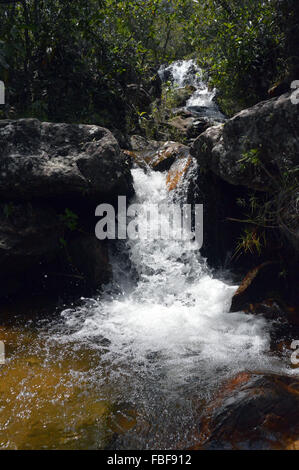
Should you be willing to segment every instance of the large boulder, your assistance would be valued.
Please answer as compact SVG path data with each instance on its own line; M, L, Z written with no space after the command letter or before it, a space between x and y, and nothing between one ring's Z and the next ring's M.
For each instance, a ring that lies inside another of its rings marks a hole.
M280 272L293 273L294 253L299 253L298 180L299 148L299 107L292 101L292 95L288 93L279 97L259 103L251 108L244 110L224 123L208 129L195 140L191 147L190 153L196 159L199 169L197 176L190 181L189 186L190 203L204 203L205 233L203 252L213 266L226 266L244 274L254 267L267 261L278 261L281 265ZM292 285L292 280L288 279L285 284Z
M240 208L237 203L237 199L243 195L243 187L232 186L212 172L202 172L197 162L193 156L193 161L182 175L183 179L182 184L187 190L187 204L203 204L203 246L200 253L206 258L211 267L220 268L231 269L235 263L234 253L235 247L234 243L240 235L240 224L231 221L231 219L237 219L241 217Z
M8 297L19 292L34 294L49 290L68 295L76 290L82 294L88 293L99 288L110 280L111 274L107 244L96 239L94 234L82 231L80 225L77 230L68 233L65 223L64 215L59 213L49 205L26 202L27 203L12 203L0 204L0 298Z
M272 188L278 175L282 175L299 164L299 107L293 103L289 92L277 98L259 103L253 107L242 111L224 124L209 128L195 140L191 149L191 153L197 160L202 170L211 170L223 180L233 185L242 185L255 190L266 191Z
M0 199L5 200L63 199L100 200L109 200L117 194L122 195L132 194L132 183L129 169L125 164L116 140L109 130L97 126L87 125L60 124L41 122L35 119L21 119L15 121L5 120L0 122Z
M43 123L35 119L12 120L0 121L0 280L1 286L0 297L5 297L22 291L28 294L39 293L45 289L51 289L59 294L64 293L70 289L81 295L99 287L110 279L111 272L107 244L96 239L94 232L95 221L95 206L100 203L114 203L119 195L133 195L132 176L118 145L111 132L99 126Z

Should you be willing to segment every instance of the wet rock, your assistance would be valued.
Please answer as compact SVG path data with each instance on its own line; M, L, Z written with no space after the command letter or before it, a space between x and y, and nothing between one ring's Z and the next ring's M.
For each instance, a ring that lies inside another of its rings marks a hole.
M185 106L186 103L188 99L192 96L196 89L194 86L188 85L187 86L180 88L175 88L172 90L171 101L173 105L174 108L179 108Z
M279 303L274 299L268 299L259 303L255 303L249 304L247 308L242 309L246 312L254 314L261 314L266 318L270 320L276 320L278 319L285 320L287 316L286 314L287 308L284 310L280 303Z
M130 150L124 150L124 153L129 157L131 161L131 165L135 163L142 168L146 169L147 166L152 160L155 156L157 152L165 143L161 141L155 141L138 135L134 135L130 137Z
M273 285L273 269L276 266L271 262L266 262L253 269L246 275L237 291L232 299L231 312L236 312L242 310L246 310L250 309L250 305L261 301L266 298L270 291L275 291L275 285Z
M242 214L236 200L243 195L244 190L240 187L235 187L230 185L211 172L202 172L195 160L194 165L190 165L185 175L187 190L187 204L203 204L204 218L204 225L203 223L204 235L203 246L200 253L206 258L210 266L218 268L227 268L232 269L235 262L234 256L235 242L240 235L241 228L239 224L233 223L228 219L235 218L242 218Z
M80 274L81 274L86 285L91 289L97 289L104 284L108 283L112 275L112 269L109 260L108 248L107 244L96 239L94 235L84 234L79 234L70 242L69 253L74 269Z
M82 233L79 230L66 234L64 219L55 210L48 205L40 205L29 203L17 204L9 203L0 205L0 298L8 297L16 293L38 293L42 291L63 292L79 289L81 293L87 294L99 288L110 280L111 274L107 245L95 238L94 234Z
M289 272L289 278L283 280L281 276L282 265L278 262L270 262L268 261L250 270L241 283L239 288L233 297L230 312L244 311L253 314L261 314L266 318L272 320L278 319L285 320L292 324L297 325L299 321L298 312L298 301L291 306L293 300L297 298L292 292L295 275Z
M176 116L168 121L168 126L175 128L178 131L181 138L190 139L196 138L210 127L217 125L220 122L212 118L206 116L198 117L194 117L194 115L185 111Z
M203 414L201 424L201 441L198 447L202 449L232 449L236 450L251 449L278 449L282 450L292 448L298 440L299 430L299 382L297 378L272 375L264 376L246 373L242 373L226 384L208 406Z
M189 129L193 127L192 126L195 120L195 118L191 116L181 116L181 115L173 118L168 121L168 126L172 127L179 131L179 132L182 136L183 137L187 136L188 134Z
M192 162L192 160L190 156L184 156L186 157L176 160L168 172L166 182L167 188L169 192L172 191L177 190L179 186L183 183L184 179L185 176Z
M189 147L177 142L168 141L164 142L154 141L148 140L140 136L132 136L131 141L133 150L124 150L125 155L129 157L133 163L145 169L149 167L156 171L168 171L174 162L189 155Z
M65 124L43 123L35 119L22 119L14 121L0 121L0 197L4 200L29 200L42 199L59 201L69 199L107 201L118 195L133 195L132 181L129 169L122 158L118 144L111 132L98 126Z
M25 283L30 283L30 274L34 271L38 271L42 270L42 266L51 261L55 256L59 248L59 240L63 233L63 224L54 210L46 206L33 206L29 203L17 204L0 204L0 282L1 286L0 297L3 297L22 288Z
M191 149L191 154L198 160L201 170L211 170L223 180L233 185L242 185L248 188L263 191L269 190L277 174L282 174L299 164L299 107L293 104L290 93L273 99L259 103L250 109L245 109L222 125L210 128L195 140ZM268 178L270 173L273 178Z
M200 118L194 118L192 124L188 127L187 132L187 136L189 139L193 138L197 138L200 134L204 132L209 128L211 127L219 124L219 122L211 118L207 117L202 117Z
M164 142L154 141L138 135L134 135L130 137L130 149L123 150L123 152L126 157L127 162L130 168L134 165L136 165L144 169L146 169L152 160L155 156L157 151L164 145Z
M189 156L189 147L186 146L177 142L166 142L156 153L153 158L151 163L151 167L156 171L168 171L175 161Z
M163 144L163 142L157 141L155 141L139 135L132 135L131 137L130 135L130 140L131 150L135 152L143 151L154 152L158 150Z

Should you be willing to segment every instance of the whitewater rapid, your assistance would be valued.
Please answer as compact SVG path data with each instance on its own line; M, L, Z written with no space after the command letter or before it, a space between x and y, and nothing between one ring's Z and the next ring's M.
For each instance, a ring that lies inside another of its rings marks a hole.
M192 241L139 239L129 241L122 248L127 254L128 262L124 261L121 254L114 255L113 259L114 281L100 298L83 301L82 306L75 309L68 309L62 312L62 317L68 331L68 335L59 334L59 341L72 341L87 344L102 351L103 356L111 362L120 366L130 364L133 370L137 371L140 366L150 367L151 361L155 358L153 367L162 368L167 376L171 376L174 381L185 382L194 376L211 384L215 379L214 373L222 375L231 374L246 369L264 369L271 368L267 354L270 348L270 324L261 316L249 315L241 312L229 313L232 297L237 287L214 276ZM166 187L166 174L138 169L132 170L136 194L135 201L143 207L145 212L153 203L162 204L171 199ZM142 217L141 213L135 217Z
M242 312L230 313L232 298L238 287L232 284L228 278L211 270L202 256L195 241L176 239L165 240L152 237L142 237L135 240L117 241L111 246L110 257L113 273L113 280L96 299L82 299L80 306L64 310L61 314L61 320L52 339L73 344L75 348L83 345L98 351L101 359L99 363L101 377L103 364L111 386L118 390L130 389L130 397L156 416L162 411L159 399L166 409L170 411L169 394L178 389L176 399L186 398L195 387L198 395L210 394L225 379L243 371L273 372L282 370L281 361L271 351L271 336L276 326L261 315L252 315ZM175 62L160 68L159 75L164 82L170 79L175 87L192 85L196 91L187 104L205 106L217 116L222 117L214 100L215 90L210 91L203 78L203 74L194 60ZM142 225L145 214L149 212L152 205L163 206L174 202L174 193L167 190L166 173L134 168L132 172L136 196L134 202L142 208L135 216L136 225ZM185 204L189 180L198 169L194 161L175 192L175 203ZM168 218L164 217L163 226L167 228ZM204 224L210 224L214 221L204 220ZM103 380L97 375L96 382Z

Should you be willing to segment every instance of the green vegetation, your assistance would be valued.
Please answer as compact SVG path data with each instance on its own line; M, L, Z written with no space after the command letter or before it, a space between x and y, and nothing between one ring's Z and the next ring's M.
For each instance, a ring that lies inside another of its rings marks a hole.
M155 77L159 64L182 58L194 56L209 73L212 85L219 89L218 101L225 112L231 114L266 97L268 88L280 79L284 80L286 74L292 75L298 68L298 55L297 48L299 36L297 0L206 0L198 2L191 0L72 0L20 0L0 3L1 24L0 29L0 79L6 83L7 101L5 115L10 117L31 116L54 121L95 123L127 132L138 128L141 115L149 111L149 103L159 96L159 87ZM129 95L127 86L135 83L140 92Z
M299 167L296 166L288 171L274 175L269 172L258 157L258 153L254 149L241 160L243 165L259 165L266 174L269 184L269 189L265 192L253 192L249 193L247 198L241 198L237 200L237 204L241 207L244 214L244 220L234 220L245 226L244 230L237 243L235 252L235 256L248 253L260 255L271 243L275 243L281 246L286 242L298 250L298 218L299 196L299 183L298 179L299 171Z
M0 110L0 117L36 117L44 120L89 123L98 124L123 133L141 133L155 139L181 139L176 128L169 126L173 108L177 107L181 96L169 83L161 85L157 76L157 70L161 64L184 58L195 58L208 76L211 86L218 89L218 104L228 116L267 97L268 89L275 84L281 92L288 90L291 80L299 78L298 44L299 40L299 4L298 0L90 0L20 0L0 3L0 79L6 83L6 106ZM246 230L237 248L244 251L261 250L265 240L264 231L278 227L291 239L294 231L298 204L298 173L289 171L286 175L266 175L271 187L265 196L250 194L249 200L242 202L245 216ZM261 149L251 148L248 142L248 149L239 161L241 168L250 165L257 171L267 172L260 155ZM74 213L65 212L63 221L68 230L75 230L78 222ZM12 211L7 206L6 215Z
M66 207L64 214L61 215L60 218L62 222L65 227L66 228L71 231L75 231L78 227L78 219L79 219L78 215L74 213L74 212L67 208Z
M186 87L183 89L178 89L169 82L167 82L162 85L160 98L155 100L151 105L148 112L139 113L139 126L142 132L150 139L179 141L183 143L185 139L177 129L168 124L175 115L172 110L183 105L192 94L191 87ZM182 95L184 99L182 101Z
M184 25L179 25L181 20L188 18L188 8L190 1L180 0L175 2L176 8L172 8L172 2L158 0L130 1L108 0L74 0L70 2L63 0L23 0L0 4L1 23L0 28L0 78L6 83L7 97L6 115L11 116L30 116L56 121L95 123L126 130L126 121L133 125L129 119L132 114L136 116L134 103L128 98L127 85L134 83L140 86L145 83L145 92L149 94L155 85L153 80L158 64L184 55L187 51L178 46Z

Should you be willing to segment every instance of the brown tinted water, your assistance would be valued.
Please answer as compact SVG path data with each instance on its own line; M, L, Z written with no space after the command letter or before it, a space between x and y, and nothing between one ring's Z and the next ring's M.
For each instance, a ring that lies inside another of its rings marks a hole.
M61 345L56 341L51 344L40 331L40 316L33 313L23 315L24 319L9 310L1 314L0 338L5 344L6 363L0 366L0 449L74 449L105 448L113 439L116 433L121 434L131 429L136 423L136 411L125 404L114 402L108 386L102 379L100 388L95 382L94 369L98 368L99 354L91 349L83 347L74 351L71 345Z

